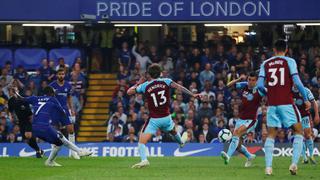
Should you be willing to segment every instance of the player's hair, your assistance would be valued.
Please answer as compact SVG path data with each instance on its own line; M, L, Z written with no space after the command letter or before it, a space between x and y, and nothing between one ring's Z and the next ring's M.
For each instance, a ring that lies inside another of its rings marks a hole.
M255 72L250 72L249 75L251 77L257 77L257 73Z
M57 74L60 72L65 72L65 69L61 68L59 68L56 73Z
M54 96L55 94L55 90L50 86L48 86L44 88L44 94L48 96Z
M152 64L148 67L148 72L147 70L148 74L152 77L151 78L155 79L160 77L161 73L161 68L159 64L154 63Z
M274 45L274 48L277 50L275 51L281 52L285 52L287 48L287 44L285 40L281 39L280 39L276 41Z

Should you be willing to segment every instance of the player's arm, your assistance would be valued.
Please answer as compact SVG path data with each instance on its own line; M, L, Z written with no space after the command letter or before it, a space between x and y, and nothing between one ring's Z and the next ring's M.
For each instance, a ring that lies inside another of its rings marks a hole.
M261 93L265 95L267 94L267 89L265 87L265 69L264 67L265 63L262 63L260 67L258 80L257 81L257 87L260 92Z
M173 81L172 82L170 85L171 87L179 90L186 94L187 94L196 98L201 98L201 95L199 94L195 94L193 93L189 90L183 86L182 86L179 84Z
M145 82L145 78L143 77L141 77L138 82L127 90L127 94L130 95L128 96L136 94L138 91L137 90L138 86L144 82Z
M237 83L246 79L246 77L243 73L239 78L231 81L227 84L227 87L230 87Z
M310 102L312 102L312 105L314 109L315 116L314 117L314 121L315 125L318 125L320 123L319 114L318 105L316 101L314 100Z

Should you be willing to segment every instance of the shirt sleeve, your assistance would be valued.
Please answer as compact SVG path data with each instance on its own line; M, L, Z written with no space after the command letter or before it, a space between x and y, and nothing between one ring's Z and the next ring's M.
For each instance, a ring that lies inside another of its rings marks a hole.
M305 88L307 95L309 101L314 101L315 100L314 96L310 90L311 89Z
M298 74L297 65L295 61L295 60L290 58L288 61L289 71L290 69L290 74L291 76L297 74Z
M237 84L236 82L236 87L237 89L241 89L247 86L248 84L248 82L238 82Z
M146 81L145 83L138 85L137 89L136 87L136 92L139 93L144 93L145 91L146 85Z
M171 85L172 81L172 80L168 78L164 78L163 80L169 87Z
M260 67L259 76L259 77L263 77L264 79L265 75L265 69L264 65L265 67L265 62L263 62Z

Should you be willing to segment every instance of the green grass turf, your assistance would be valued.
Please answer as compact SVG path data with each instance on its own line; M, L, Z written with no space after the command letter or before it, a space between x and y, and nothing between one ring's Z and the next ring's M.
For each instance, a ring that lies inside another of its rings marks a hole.
M290 158L274 158L273 176L268 176L264 175L264 160L262 156L255 160L253 167L247 168L243 167L245 159L240 157L236 157L232 158L229 165L225 165L220 157L176 157L148 158L152 166L142 169L131 169L130 166L139 161L139 158L112 158L108 157L100 158L85 158L78 160L58 157L57 162L63 165L63 167L48 168L44 166L44 159L26 158L0 158L0 180L12 179L13 180L40 180L55 179L53 180L68 179L73 180L89 179L87 180L102 179L106 180L113 179L128 179L132 180L141 179L153 179L170 180L181 179L185 180L192 179L200 180L213 179L223 180L228 179L236 180L241 179L247 180L252 179L304 179L320 179L320 170L318 166L309 164L300 164L297 177L289 175L288 169L290 162Z

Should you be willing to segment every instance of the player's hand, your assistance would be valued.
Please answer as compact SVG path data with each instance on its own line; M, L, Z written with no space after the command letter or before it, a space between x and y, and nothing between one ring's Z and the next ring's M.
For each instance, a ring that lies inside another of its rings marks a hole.
M77 115L76 114L74 110L71 110L71 115L73 116Z
M199 99L203 98L202 97L202 95L200 94L193 94L193 97Z
M317 125L320 123L319 115L315 115L314 120L314 124Z
M25 132L25 135L26 139L31 139L32 137L32 132Z
M310 101L306 101L304 102L305 104L305 109L306 111L310 110L311 106L311 105Z

